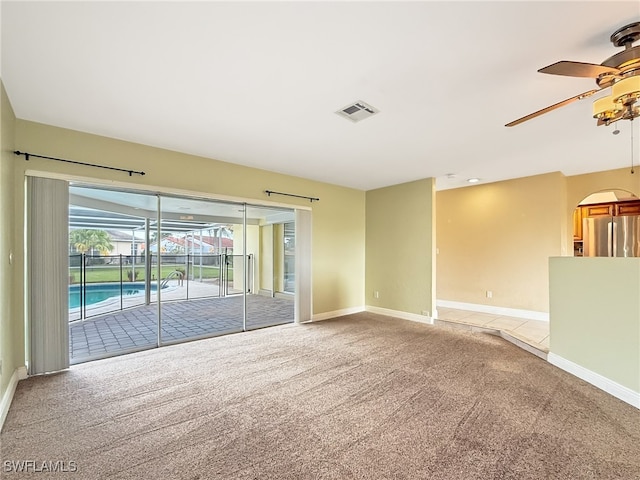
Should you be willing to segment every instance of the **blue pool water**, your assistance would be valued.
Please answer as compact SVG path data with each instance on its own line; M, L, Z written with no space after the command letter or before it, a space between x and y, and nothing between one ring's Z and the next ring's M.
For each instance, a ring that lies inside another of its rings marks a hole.
M119 283L109 284L103 283L101 284L87 284L85 288L85 295L84 304L88 306L113 297L119 297L121 292ZM122 292L123 296L141 294L145 293L145 286L144 282L136 282L132 283L128 282L122 284ZM80 299L81 289L80 285L69 285L69 308L76 308L80 306ZM157 285L151 285L151 290L154 291L157 289Z

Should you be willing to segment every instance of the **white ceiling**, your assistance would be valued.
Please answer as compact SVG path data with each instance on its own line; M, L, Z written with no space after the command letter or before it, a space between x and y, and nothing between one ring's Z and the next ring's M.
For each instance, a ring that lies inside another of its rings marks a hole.
M439 190L464 185L471 176L487 182L556 171L571 175L631 165L630 121L619 122L620 135L612 136L612 127L597 127L591 116L591 99L577 102L510 129L503 126L506 122L595 87L594 80L539 74L537 69L563 59L599 63L619 50L608 39L617 28L640 19L640 1L507 2L301 2L17 2L1 1L2 43L1 75L17 117L29 120L365 190L435 176ZM381 110L379 114L355 124L333 112L359 99ZM634 122L636 145L640 145L640 121Z

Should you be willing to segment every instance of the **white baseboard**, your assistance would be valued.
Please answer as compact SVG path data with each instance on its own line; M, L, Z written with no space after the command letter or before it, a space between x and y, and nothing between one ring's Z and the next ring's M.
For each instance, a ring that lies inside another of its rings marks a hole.
M471 311L507 316L529 319L530 320L549 321L549 312L543 312L495 306L460 302L444 300L437 300L436 305L440 307Z
M27 373L26 368L23 366L15 370L12 375L9 382L6 390L4 394L0 403L0 431L1 431L12 401L19 380L27 378Z
M292 300L293 301L295 297L295 294L287 292L272 292L271 290L261 289L257 292L257 295L272 298L279 298L283 299Z
M432 317L424 315L416 314L400 311L367 305L364 309L368 312L379 314L411 321L428 324L432 325L434 323Z
M354 307L316 314L313 314L311 321L315 322L316 321L320 321L334 318L347 315L358 313L365 311L365 307L361 306L357 306L359 307Z
M640 409L640 392L636 392L603 376L551 352L547 355L547 361L557 367L589 383L623 401L639 409Z
M296 300L295 299L295 294L290 293L286 292L275 292L274 297L275 298L284 299L292 301Z

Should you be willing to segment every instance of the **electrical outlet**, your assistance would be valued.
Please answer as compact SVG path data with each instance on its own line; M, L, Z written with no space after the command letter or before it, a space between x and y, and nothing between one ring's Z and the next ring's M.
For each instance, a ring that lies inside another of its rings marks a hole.
M425 310L424 310L420 313L425 316L429 316L429 311Z
M374 291L374 297L375 299L379 299L379 291Z
M487 290L486 293L486 297L488 298L492 298L493 292L489 290Z

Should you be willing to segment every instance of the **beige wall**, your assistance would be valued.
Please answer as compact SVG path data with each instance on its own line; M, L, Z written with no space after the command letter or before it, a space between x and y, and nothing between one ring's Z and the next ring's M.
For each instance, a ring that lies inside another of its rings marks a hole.
M243 225L239 224L233 226L233 244L234 248L233 271L233 288L239 292L242 292L244 288L244 264L242 261L242 254L244 247L244 230ZM254 274L253 283L248 286L253 293L258 293L261 263L260 240L260 226L256 225L247 225L246 238L247 242L246 251L246 255L253 255Z
M0 390L0 399L4 397L10 378L18 367L24 365L24 357L20 345L24 343L22 324L20 320L22 302L15 301L16 296L15 281L16 272L19 270L18 255L12 265L8 262L10 252L18 253L16 247L17 234L14 222L15 218L13 206L15 165L18 161L13 153L14 147L14 139L15 117L3 85L0 81L0 233L0 357L1 361Z
M434 183L432 178L369 191L366 194L366 305L420 315L425 311L431 314L433 310L433 284L432 280L433 266L432 258L433 244L432 226L433 218ZM379 291L379 298L374 298L374 291Z
M640 197L640 167L635 167L635 173L631 174L631 169L627 168L611 170L567 177L567 203L568 213L572 213L574 208L587 196L598 191L619 189L629 191Z
M26 169L58 173L82 177L89 177L95 181L124 183L139 188L159 188L210 195L216 197L225 196L253 200L257 203L276 202L290 206L298 205L312 208L313 228L312 246L313 250L313 299L314 313L333 311L362 305L364 286L364 227L365 193L358 190L326 184L204 158L30 122L18 120L16 126L16 148L33 153L129 169L146 171L146 176L130 176L122 173L32 158L29 162L17 161L17 178L21 181ZM267 189L317 197L321 200L312 203L290 197L267 197L263 191ZM20 183L14 195L16 216L15 228L22 229L23 187ZM15 292L14 302L21 301L23 290ZM335 248L339 237L339 248Z
M436 291L438 300L442 300L544 312L548 312L548 257L566 254L568 245L565 177L560 172L443 191L436 194L436 208L437 286ZM492 298L487 298L486 291L492 291Z
M273 258L273 225L265 225L260 228L260 248L259 289L268 290L269 292L273 292L273 277L274 273Z
M273 253L273 275L275 284L274 286L276 292L284 292L284 257L285 259L284 250L284 224L275 224L273 232L274 233L273 244L274 248Z
M605 258L599 257L581 258L565 257L550 259L551 290L550 297L550 352L611 380L640 394L640 258Z

